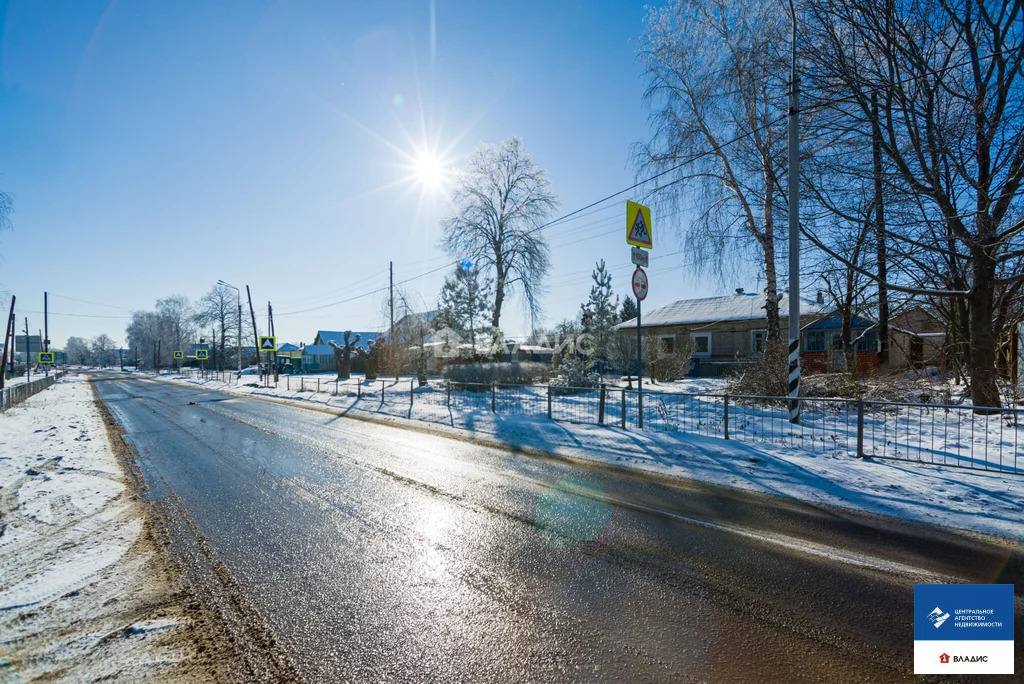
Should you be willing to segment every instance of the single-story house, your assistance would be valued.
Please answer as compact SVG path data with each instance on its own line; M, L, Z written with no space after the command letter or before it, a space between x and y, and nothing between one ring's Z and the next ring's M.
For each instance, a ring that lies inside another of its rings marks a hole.
M694 372L703 376L716 375L744 359L764 352L767 318L763 293L747 293L738 288L734 294L725 296L680 300L641 314L641 326L644 333L657 335L663 350L669 353L675 352L678 342L684 339L692 341L694 348ZM833 310L823 302L801 298L801 327L811 325ZM779 304L782 333L785 338L788 325L789 307L788 296L783 292ZM631 340L635 338L636 318L622 322L616 326L617 331Z
M801 368L809 373L838 371L845 370L846 358L843 350L841 317L836 313L831 313L802 327L801 332L802 347L801 356ZM876 325L873 321L859 317L853 317L852 324L853 339L857 340L857 365L859 372L872 372L878 369L878 346Z
M946 327L943 321L923 307L917 306L889 319L889 365L893 368L920 368L931 365L942 365L942 357L946 339Z
M304 346L301 351L301 371L305 373L331 372L336 369L334 353L334 348L324 344L313 344Z
M324 345L329 347L332 341L339 345L344 345L344 331L337 331L319 330L314 339L313 345ZM365 349L370 342L374 341L378 338L385 336L382 332L351 331L350 342L358 335L360 340L354 345Z

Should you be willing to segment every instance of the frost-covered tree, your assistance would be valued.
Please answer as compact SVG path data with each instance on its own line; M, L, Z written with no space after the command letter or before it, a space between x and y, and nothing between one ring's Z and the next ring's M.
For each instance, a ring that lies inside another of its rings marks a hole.
M101 334L92 340L91 345L91 350L96 364L102 367L106 367L114 363L114 356L115 345L113 340L107 334Z
M776 260L777 216L785 210L789 21L786 3L730 0L674 0L665 8L650 11L638 55L646 73L647 87L644 97L654 130L650 138L634 146L634 158L639 174L669 171L660 200L695 207L685 237L691 265L699 273L712 272L722 276L745 257L756 256L766 281L765 304L768 345L781 342L778 279ZM806 126L812 115L805 112L802 123Z
M92 352L87 341L80 337L74 336L68 338L64 350L69 364L80 365L92 365Z
M592 274L594 282L587 302L581 305L581 321L584 333L589 336L587 354L588 360L599 364L600 373L603 374L615 333L614 326L618 321L618 297L612 294L612 275L607 271L605 262L602 258L597 264Z
M493 280L482 275L478 266L474 265L459 264L451 275L447 277L440 293L434 324L435 329L449 328L457 332L462 339L469 339L474 356L476 352L476 334L486 327L491 309L492 287Z
M218 369L223 369L225 358L224 352L233 342L237 345L239 319L236 293L233 289L220 285L214 285L197 303L195 311L195 320L200 325L212 325L212 336L215 341L219 336L219 345L221 353L217 354L215 360Z
M452 197L455 213L442 221L443 230L442 247L453 257L470 260L494 279L494 300L491 312L491 326L498 331L505 298L514 291L521 291L532 319L536 321L541 312L540 295L549 264L549 248L539 228L557 206L557 198L551 191L546 173L536 165L519 138L513 137L495 145L481 144L471 156L467 169L456 182Z

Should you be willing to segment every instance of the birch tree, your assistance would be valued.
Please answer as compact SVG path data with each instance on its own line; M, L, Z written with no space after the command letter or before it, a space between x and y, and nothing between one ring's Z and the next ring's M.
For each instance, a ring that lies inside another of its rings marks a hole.
M540 296L549 265L549 248L540 228L557 206L557 199L551 190L547 174L536 165L518 137L512 137L496 145L481 144L470 158L467 169L456 182L451 201L456 211L442 221L443 230L442 247L450 255L460 260L468 259L494 280L494 297L491 319L491 326L498 331L506 297L516 291L523 296L532 321L536 322L542 311Z

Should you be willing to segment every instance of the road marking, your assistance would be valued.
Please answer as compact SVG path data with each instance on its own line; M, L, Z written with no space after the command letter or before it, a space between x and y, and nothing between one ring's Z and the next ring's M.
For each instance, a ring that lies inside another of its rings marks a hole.
M582 489L569 489L580 496L597 499L625 508L665 517L689 524L744 537L833 561L916 579L927 580L931 583L946 583L962 581L955 578L901 563L863 554L841 550L834 547L764 530L754 530L729 524L712 522L642 505L603 496L597 497Z

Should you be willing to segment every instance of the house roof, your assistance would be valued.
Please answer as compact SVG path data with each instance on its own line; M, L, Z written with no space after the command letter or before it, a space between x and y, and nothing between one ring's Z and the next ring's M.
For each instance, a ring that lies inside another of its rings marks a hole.
M297 346L291 343L284 343L278 347L278 352L292 352L300 350Z
M842 319L838 313L833 312L802 326L801 330L841 329L842 325ZM857 316L852 316L852 328L870 328L876 325L875 322L866 318Z
M334 351L332 346L326 345L311 345L313 344L304 346L302 351L303 355L333 355Z
M330 341L334 341L337 344L344 345L344 331L340 331L318 330L317 337L322 341L323 345L329 345ZM384 335L384 333L378 332L351 331L350 340L355 338L356 334L360 336L360 341L354 345L365 349L369 343Z
M642 314L642 327L651 327L672 325L707 324L722 322L767 319L764 307L765 299L762 293L744 293L724 296L693 299L684 299ZM831 312L831 307L801 297L801 316L825 314ZM780 317L788 317L789 311L788 297L783 295L779 302ZM616 329L636 328L636 318L617 324Z

